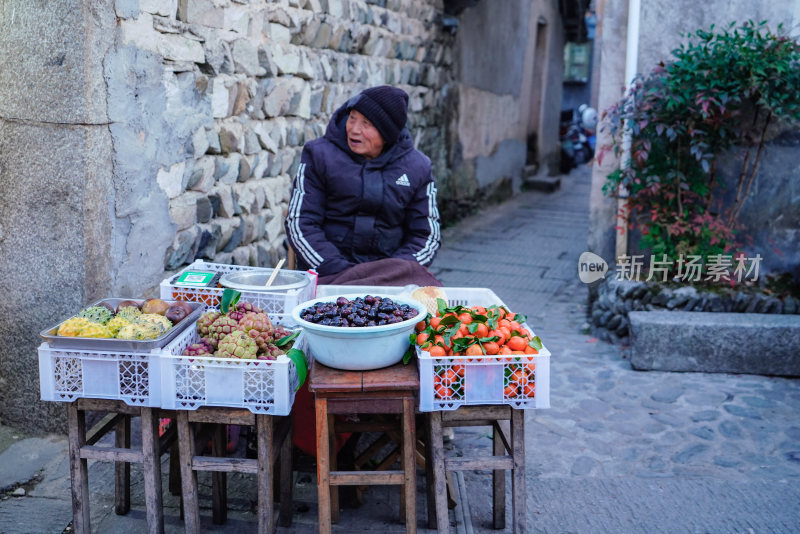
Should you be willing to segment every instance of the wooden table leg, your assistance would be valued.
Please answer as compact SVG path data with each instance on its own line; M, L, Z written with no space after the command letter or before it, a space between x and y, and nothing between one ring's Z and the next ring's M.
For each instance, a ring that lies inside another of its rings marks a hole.
M73 528L76 534L90 534L90 526L88 476L88 467L87 460L80 457L80 449L85 443L86 432L84 411L78 410L74 402L67 405L70 471L72 494Z
M130 510L130 462L115 462L115 513L119 515L126 515ZM131 445L131 417L128 415L124 415L115 426L114 433L115 447L120 448L130 449Z
M161 470L158 431L158 420L154 415L154 409L142 407L141 412L142 444L144 485L147 519L150 532L154 534L163 534L164 530L161 475Z
M169 460L169 468L168 487L170 494L177 496L181 496L180 466L179 461L179 446L176 438L176 440L170 445Z
M494 470L492 474L493 496L493 529L505 529L506 478L506 472L503 468L499 470ZM493 455L498 456L505 455L506 451L497 427L493 427Z
M195 455L195 447L194 438L188 419L188 412L184 410L179 410L176 415L177 425L181 477L185 532L187 534L196 534L200 532L199 517L198 489L197 474L192 468L193 459Z
M274 525L273 514L273 467L274 451L273 434L274 429L272 416L260 414L256 416L258 459L258 509L259 523L258 530L259 534L272 534Z
M318 483L318 521L320 534L331 534L331 495L329 479L330 442L328 425L327 398L318 398L315 400L316 422L317 473Z
M430 412L430 435L429 439L432 441L433 455L431 462L433 466L433 481L435 497L436 519L436 526L438 534L449 534L449 518L447 504L447 491L444 460L442 428L442 412Z
M433 467L433 460L434 456L432 434L431 430L432 414L428 413L425 417L425 439L426 461L425 468L426 484L427 518L427 525L428 529L436 529L435 486L433 482L434 478Z
M416 534L416 460L415 456L416 448L416 439L414 415L414 399L407 397L403 399L403 437L402 441L403 451L403 458L404 480L403 491L405 498L405 512L406 532L409 534Z
M338 465L336 440L335 419L334 415L328 415L329 448L330 456L329 471L335 471L338 469ZM339 486L331 486L330 489L331 497L330 495L331 521L334 524L339 522L339 510L340 506L339 497Z
M513 520L513 530L514 534L524 534L526 530L525 505L526 501L525 458L524 427L524 410L511 409L511 435L514 466L512 473L512 498Z
M227 473L218 471L211 474L212 482L212 520L213 524L221 525L225 523L227 519ZM227 450L226 444L227 440L227 426L222 424L214 424L212 432L212 456L217 457L225 457Z
M293 504L293 485L292 481L293 445L293 434L294 418L291 413L289 416L289 428L281 446L280 453L280 465L279 469L280 475L280 494L279 525L283 527L290 527L292 522Z

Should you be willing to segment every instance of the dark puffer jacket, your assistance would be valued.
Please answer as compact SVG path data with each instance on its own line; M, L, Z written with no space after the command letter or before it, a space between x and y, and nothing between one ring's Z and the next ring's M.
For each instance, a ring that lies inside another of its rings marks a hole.
M388 257L408 259L425 266L431 263L440 245L440 228L435 186L429 158L415 149L408 130L404 128L397 142L374 159L368 160L352 152L347 145L345 125L349 112L346 104L334 113L324 136L307 143L302 152L301 163L294 181L285 227L288 238L297 255L299 269L314 269L322 276L338 273L353 265Z

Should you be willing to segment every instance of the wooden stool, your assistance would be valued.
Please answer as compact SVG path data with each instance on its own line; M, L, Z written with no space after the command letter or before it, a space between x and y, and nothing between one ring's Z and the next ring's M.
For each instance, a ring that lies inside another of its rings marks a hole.
M439 534L448 534L450 530L446 496L445 474L449 471L480 470L493 470L493 528L505 529L505 470L512 470L512 499L513 533L520 534L525 532L525 505L526 499L525 472L524 411L514 409L506 405L481 406L463 406L454 411L439 411L428 413L428 458L432 460L427 463L426 476L434 482L427 485L428 527L437 529ZM465 426L493 426L493 456L485 456L444 458L442 427L460 427ZM499 423L503 420L510 420L511 432L510 441Z
M399 429L389 427L368 447L354 461L354 466L360 470L368 461L377 462L376 471L387 469L400 457L402 444L402 436ZM418 431L416 446L416 466L426 472L427 464L426 456L427 452L426 437L423 431L421 437ZM453 498L455 491L450 472L446 474L448 509L456 508L457 503ZM381 459L376 455L391 444L391 451ZM361 504L361 492L366 486L359 486L356 497L359 505ZM422 427L426 426L423 421Z
M258 534L270 534L276 529L273 514L273 465L280 457L280 499L279 520L280 526L290 526L292 517L292 417L278 417L279 425L272 427L276 418L270 415L254 414L247 409L214 407L202 407L195 411L183 410L177 412L177 425L185 530L187 534L200 532L198 485L196 471L214 471L213 479L214 523L224 523L227 511L226 472L257 473L258 514ZM225 445L224 432L216 432L212 443L212 456L201 456L196 454L195 436L192 423L226 424L255 426L257 434L257 459L224 457Z
M115 462L115 512L122 516L130 510L130 462L142 463L148 532L155 534L164 534L162 502L160 452L167 449L166 443L162 444L158 438L158 409L154 408L129 406L120 400L94 399L83 398L67 404L70 473L72 492L73 528L76 534L90 534L90 497L88 485L88 459ZM141 416L141 450L130 449L131 416ZM109 413L87 433L85 417L86 411L101 411ZM108 447L94 445L112 429L115 433L115 447Z
M407 533L416 533L415 462L415 445L416 441L414 418L415 395L419 388L419 378L416 366L399 364L383 369L371 371L347 371L335 370L315 362L310 373L309 390L315 395L317 464L319 507L319 534L331 533L331 523L338 521L338 485L403 485L401 500ZM402 423L402 470L350 471L337 471L334 442L335 432L384 431L392 429L397 425L342 422L336 423L333 416L337 414L400 414Z

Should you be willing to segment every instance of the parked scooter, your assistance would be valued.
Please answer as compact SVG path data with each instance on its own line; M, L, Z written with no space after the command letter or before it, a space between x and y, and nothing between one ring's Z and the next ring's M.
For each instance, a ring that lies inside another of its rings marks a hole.
M597 111L583 103L577 110L567 110L561 112L560 134L561 152L561 160L560 169L562 173L567 174L574 168L591 160L594 155L596 138L595 133L597 122Z

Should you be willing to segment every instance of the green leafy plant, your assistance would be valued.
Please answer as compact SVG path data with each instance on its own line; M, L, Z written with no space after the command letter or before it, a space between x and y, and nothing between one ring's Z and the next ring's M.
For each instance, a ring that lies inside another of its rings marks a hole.
M637 78L624 97L603 114L604 128L609 128L612 143L600 149L599 159L610 150L623 156L624 136L630 134L630 159L608 176L603 191L608 195L627 194L625 213L629 227L641 229L641 245L656 255L666 254L672 261L682 254L708 255L729 253L741 245L742 233L736 219L748 197L772 126L800 124L800 44L785 34L781 25L775 34L765 24L750 21L739 26L732 23L723 31L701 30L686 36L689 41L673 51L674 60L660 64L646 77ZM741 168L734 191L723 197L717 171L719 157L740 156Z

